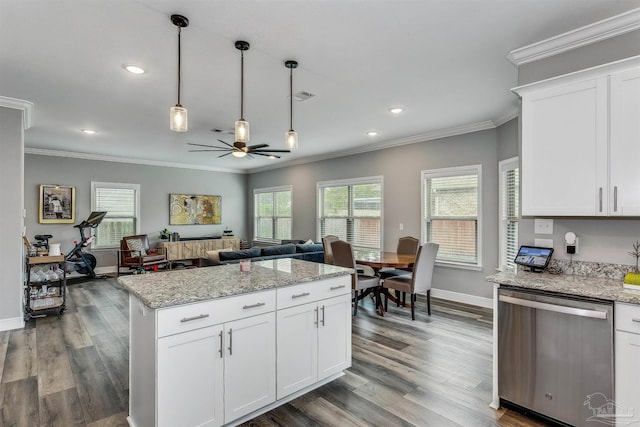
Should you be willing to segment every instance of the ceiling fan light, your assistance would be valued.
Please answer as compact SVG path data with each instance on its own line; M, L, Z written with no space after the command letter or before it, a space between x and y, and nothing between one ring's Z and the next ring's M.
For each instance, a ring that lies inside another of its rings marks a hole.
M297 132L292 129L285 133L285 141L286 145L289 150L293 151L298 149L298 136Z
M243 118L235 122L235 141L245 143L245 144L249 142L250 134L249 122L245 121Z
M186 132L188 129L188 114L187 109L178 104L178 105L170 108L170 130L178 132Z
M247 154L247 152L239 150L236 150L231 153L234 157L241 158L245 157Z

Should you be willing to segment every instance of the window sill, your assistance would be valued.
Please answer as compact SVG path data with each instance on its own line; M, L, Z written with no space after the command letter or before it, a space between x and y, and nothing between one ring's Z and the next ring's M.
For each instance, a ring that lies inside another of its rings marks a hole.
M441 267L453 268L458 269L477 271L482 271L484 266L480 265L474 265L458 263L441 261L436 261L435 265Z

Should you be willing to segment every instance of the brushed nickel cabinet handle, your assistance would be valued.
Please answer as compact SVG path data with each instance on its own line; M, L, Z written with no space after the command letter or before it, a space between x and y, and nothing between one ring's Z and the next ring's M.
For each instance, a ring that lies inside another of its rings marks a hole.
M617 202L618 198L617 193L617 186L614 186L614 212L617 212Z
M308 292L304 292L300 294L292 295L291 299L292 297L292 299L308 296L311 294Z
M246 310L247 309L259 307L266 305L267 304L263 302L259 302L261 303L258 303L250 305L244 305L243 308L244 309Z
M191 317L187 317L180 320L182 323L205 318L209 317L209 314L199 314L201 315Z
M229 346L228 348L230 357L232 354L232 329L229 329L229 333L228 331L229 337Z
M602 187L599 187L599 212L602 212L603 210L602 193L603 190Z
M325 308L324 304L321 308L322 314L322 318L321 322L323 327L325 326Z
M345 285L341 285L339 286L334 286L330 287L330 290L335 290L339 289L344 288L347 286Z
M220 331L219 335L220 341L220 348L219 350L220 358L223 358L223 345L224 347L223 338L223 331Z
M315 317L316 319L314 323L316 326L317 328L318 326L318 309L317 307L314 309L315 313Z
M632 322L639 323L640 323L640 318L632 318Z

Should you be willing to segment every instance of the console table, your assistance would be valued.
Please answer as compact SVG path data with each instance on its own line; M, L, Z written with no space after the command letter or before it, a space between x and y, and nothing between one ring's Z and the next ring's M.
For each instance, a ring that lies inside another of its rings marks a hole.
M159 242L157 247L165 248L168 261L187 260L192 260L207 257L206 251L231 248L238 251L241 241L237 238L221 238L219 239L189 240L170 242Z

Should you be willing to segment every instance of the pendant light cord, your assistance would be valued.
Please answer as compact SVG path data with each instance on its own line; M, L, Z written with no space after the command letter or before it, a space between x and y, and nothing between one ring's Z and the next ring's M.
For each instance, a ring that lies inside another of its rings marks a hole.
M293 68L294 67L290 68L290 131L293 131L293 124L292 126L293 118L293 97L292 93L293 83L293 78L292 76L293 72Z
M244 121L243 107L244 101L244 52L245 51L241 50L241 108L240 121Z
M178 93L177 100L177 106L181 106L180 100L181 78L181 28L182 27L178 26L178 86L177 95Z

